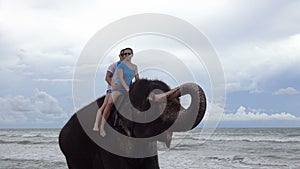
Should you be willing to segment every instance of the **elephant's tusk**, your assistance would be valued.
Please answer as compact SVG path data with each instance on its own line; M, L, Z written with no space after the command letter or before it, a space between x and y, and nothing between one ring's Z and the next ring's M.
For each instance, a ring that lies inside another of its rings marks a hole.
M180 92L180 88L178 87L176 88L171 90L167 92L159 94L155 94L151 93L150 94L148 98L148 100L156 102L163 102L166 100L164 99L171 100L180 96L181 96Z

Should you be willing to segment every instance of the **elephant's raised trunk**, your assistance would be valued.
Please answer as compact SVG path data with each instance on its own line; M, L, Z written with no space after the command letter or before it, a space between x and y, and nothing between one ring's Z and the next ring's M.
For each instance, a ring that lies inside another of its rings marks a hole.
M186 131L190 130L195 127L200 123L204 116L206 109L206 97L201 87L194 83L186 83L176 88L171 90L168 92L161 94L155 96L156 101L163 100L162 98L169 100L171 100L175 98L189 94L191 97L191 102L190 106L186 109L182 107L177 117L173 118L172 119L174 123L170 129L172 131Z

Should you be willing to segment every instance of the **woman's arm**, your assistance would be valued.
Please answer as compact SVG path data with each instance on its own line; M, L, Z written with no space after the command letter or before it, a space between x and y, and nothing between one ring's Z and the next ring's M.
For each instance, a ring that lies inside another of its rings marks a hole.
M135 65L134 69L135 73L135 80L139 80L139 78L138 69L136 65Z
M123 74L123 69L119 68L117 71L117 74L120 80L121 84L125 89L128 93L129 89L129 88L124 79Z

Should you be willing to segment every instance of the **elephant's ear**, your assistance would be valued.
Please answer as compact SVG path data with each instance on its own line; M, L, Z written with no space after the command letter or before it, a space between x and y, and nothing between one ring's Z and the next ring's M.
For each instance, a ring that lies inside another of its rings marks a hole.
M150 93L153 91L157 90L165 92L170 90L169 86L162 82L157 80L140 79L140 80L135 81L131 86L129 92L129 98L132 105L138 110L143 112L149 110L151 107L151 105L148 99Z

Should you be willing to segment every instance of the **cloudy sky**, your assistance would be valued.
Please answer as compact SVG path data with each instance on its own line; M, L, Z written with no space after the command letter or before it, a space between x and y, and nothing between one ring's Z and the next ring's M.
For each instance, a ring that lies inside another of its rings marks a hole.
M195 1L169 1L153 0L144 2L140 1L116 1L42 0L0 0L0 79L0 127L62 127L75 110L73 103L72 86L74 68L83 48L94 35L105 26L119 19L136 14L147 13L155 13L166 14L177 17L190 23L203 33L209 40L217 52L223 67L226 80L226 95L225 110L219 127L300 127L300 27L300 1L292 0L253 0ZM103 95L105 90L105 82L101 78L104 74L104 68L113 60L117 59L116 54L101 65L95 80L99 85L96 93L96 97Z

